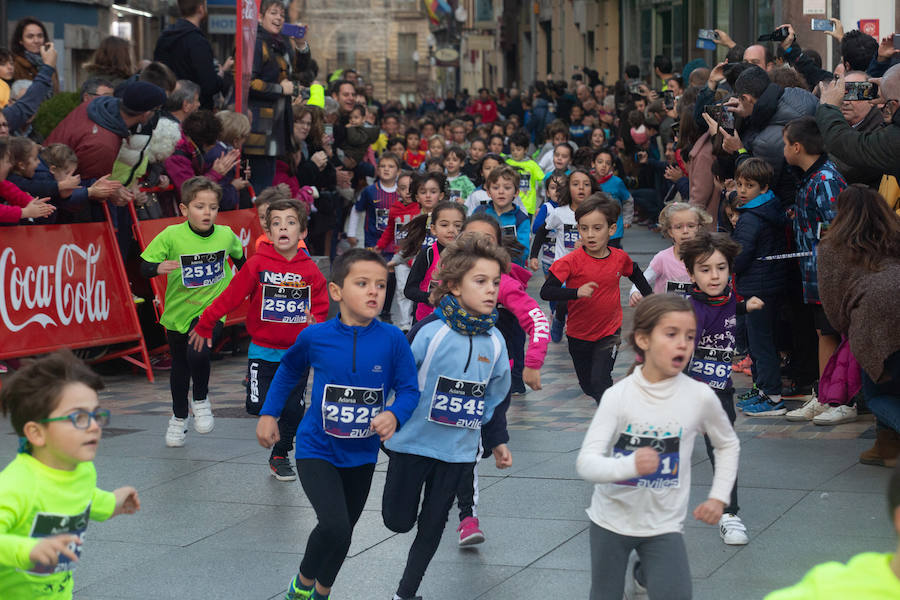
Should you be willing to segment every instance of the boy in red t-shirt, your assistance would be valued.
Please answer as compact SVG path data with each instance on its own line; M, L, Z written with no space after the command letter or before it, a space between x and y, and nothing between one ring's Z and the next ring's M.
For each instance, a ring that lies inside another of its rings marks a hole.
M591 196L578 207L575 214L582 246L552 264L540 294L543 300L568 301L567 333L570 352L581 389L599 404L603 394L612 384L611 374L617 353L623 316L621 306L619 280L622 276L628 277L644 295L653 293L639 266L622 250L608 246L609 239L616 232L616 223L621 210L619 203L606 193L601 192Z
M249 414L258 415L282 357L293 344L300 332L309 325L327 320L329 305L326 280L308 254L297 246L307 232L307 208L295 199L284 198L270 201L266 214L266 230L270 241L263 241L256 252L237 273L228 286L202 314L189 336L189 341L199 352L204 344L211 345L214 326L221 318L241 305L250 295L246 326L252 340L248 351L248 379L246 409ZM303 376L293 390L279 421L280 439L273 447L269 462L272 474L280 481L291 481L297 478L288 457L293 447L293 439L305 409L304 396L307 378Z

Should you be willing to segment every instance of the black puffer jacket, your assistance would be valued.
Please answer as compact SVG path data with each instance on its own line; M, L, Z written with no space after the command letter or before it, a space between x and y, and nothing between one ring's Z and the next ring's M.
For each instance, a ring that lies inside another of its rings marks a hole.
M770 296L782 293L787 279L786 260L763 261L757 258L782 254L786 252L786 233L787 217L778 200L770 190L739 208L740 217L731 238L741 244L741 251L735 260L736 291L746 298L753 296Z
M217 92L225 92L228 82L218 75L210 42L200 29L185 19L180 19L160 33L154 52L154 60L163 63L172 69L178 79L185 79L197 83L201 89L200 98L201 108L210 110L214 108L213 98Z

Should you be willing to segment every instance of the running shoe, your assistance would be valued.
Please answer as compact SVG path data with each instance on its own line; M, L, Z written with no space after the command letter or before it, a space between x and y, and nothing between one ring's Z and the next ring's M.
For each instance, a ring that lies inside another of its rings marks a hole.
M736 404L735 405L738 410L742 410L746 407L757 402L759 398L760 390L754 383L753 386L746 392L737 396Z
M511 396L515 397L519 397L524 396L527 392L524 382L520 379L512 384L510 390Z
M269 460L269 465L273 476L280 481L292 481L296 480L296 474L288 458L280 456L272 456Z
M194 430L203 435L210 432L214 429L214 419L211 407L211 402L207 399L192 402L192 410L194 418Z
M459 546L462 547L480 544L485 541L485 537L479 526L479 522L477 518L473 517L466 517L461 522L457 530L459 534Z
M819 415L828 410L829 406L819 402L817 397L813 395L814 396L799 408L786 413L786 420L795 422L798 421L811 421Z
M313 591L313 586L308 589L303 587L299 580L299 576L295 576L292 580L290 584L284 600L308 600L311 598Z
M812 419L814 424L822 426L843 424L856 421L858 416L856 407L851 405L838 405L826 407L827 409Z
M749 540L746 527L738 516L730 513L723 514L718 523L720 536L726 545L744 545L748 544Z
M733 366L733 371L738 372L742 372L748 375L752 375L752 366L753 362L749 355L747 355Z
M185 443L186 433L188 429L188 419L184 419L178 418L173 415L169 420L165 437L165 442L167 447L183 447Z
M550 335L551 339L554 343L558 343L562 340L563 332L564 334L565 323L564 321L560 321L555 318L551 318Z
M743 411L746 416L751 417L757 417L780 416L785 415L787 411L785 404L780 399L776 402L764 393L760 391L759 400L755 403L744 407Z

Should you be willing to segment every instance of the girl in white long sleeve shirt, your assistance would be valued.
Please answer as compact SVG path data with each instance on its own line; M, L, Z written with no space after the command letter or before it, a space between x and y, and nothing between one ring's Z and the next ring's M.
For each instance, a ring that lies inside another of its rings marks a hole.
M716 467L709 498L694 510L694 517L715 526L730 498L731 489L737 474L739 442L720 403L710 388L681 373L692 356L696 322L688 300L670 295L654 295L642 300L635 312L631 343L644 362L633 373L606 391L586 435L576 465L580 477L595 484L588 515L591 521L592 600L622 597L628 559L632 549L638 553L650 598L673 600L691 597L691 579L682 533L690 492L691 455L696 435L708 434L715 449Z

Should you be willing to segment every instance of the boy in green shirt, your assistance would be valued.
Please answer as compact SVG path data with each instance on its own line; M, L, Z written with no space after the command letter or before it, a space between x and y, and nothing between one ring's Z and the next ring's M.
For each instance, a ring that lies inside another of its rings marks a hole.
M846 565L838 562L829 562L817 566L807 573L801 581L794 586L773 592L766 596L766 600L878 600L892 598L900 598L900 545L893 555L871 552L862 553L852 557ZM888 486L888 496L889 514L896 533L900 534L900 464L894 470Z
M119 514L136 512L140 506L137 491L128 485L109 492L97 488L94 460L103 427L109 422L109 410L99 409L97 391L103 387L101 379L67 351L49 355L17 371L0 391L0 410L8 416L20 440L19 455L0 472L0 598L6 600L71 599L73 595L72 572L82 553L83 535L90 519L102 521Z
M204 177L192 177L182 185L180 209L187 222L167 227L152 240L142 254L141 274L148 278L160 275L167 275L164 311L159 323L165 328L172 359L170 386L173 402L173 415L169 421L165 439L167 447L180 447L184 445L189 414L188 389L193 381L193 403L194 429L201 434L211 432L215 424L208 395L210 369L209 346L197 351L188 344L188 332L193 329L202 313L227 287L232 277L232 271L226 260L229 255L239 269L244 263L242 243L228 226L214 225L222 195L221 186ZM221 333L223 319L217 326L214 337Z
M506 159L506 163L514 168L519 173L518 197L525 212L530 215L534 215L536 208L536 187L543 182L544 173L538 164L526 154L530 142L528 134L520 130L509 137L510 157Z

